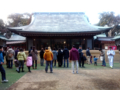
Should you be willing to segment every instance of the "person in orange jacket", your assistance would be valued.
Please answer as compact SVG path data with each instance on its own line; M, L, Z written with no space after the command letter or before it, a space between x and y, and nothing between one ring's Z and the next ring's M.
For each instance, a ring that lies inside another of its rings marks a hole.
M44 55L43 56L46 61L46 65L45 70L47 74L48 68L48 63L50 66L50 73L53 73L52 66L53 54L49 49L48 51L48 47L44 48L46 49Z

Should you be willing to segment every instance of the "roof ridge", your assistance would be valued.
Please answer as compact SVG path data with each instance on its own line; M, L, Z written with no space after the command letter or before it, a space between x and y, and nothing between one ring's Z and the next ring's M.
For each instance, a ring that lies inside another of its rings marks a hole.
M83 12L34 12L31 14L86 14Z

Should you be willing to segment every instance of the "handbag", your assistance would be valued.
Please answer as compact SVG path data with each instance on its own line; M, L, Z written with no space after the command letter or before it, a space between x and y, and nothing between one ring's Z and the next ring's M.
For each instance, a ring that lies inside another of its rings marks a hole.
M100 61L103 61L103 56L100 56Z

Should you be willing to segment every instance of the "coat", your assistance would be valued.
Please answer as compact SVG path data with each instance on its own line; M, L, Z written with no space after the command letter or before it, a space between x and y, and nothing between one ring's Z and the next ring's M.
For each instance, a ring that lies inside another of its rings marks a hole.
M115 52L114 50L108 50L107 52L108 58L114 58Z
M91 56L91 54L88 48L86 51L86 56Z
M32 50L31 52L32 56L32 60L38 60L38 56L37 58L38 53L36 49L35 51Z
M15 55L15 53L13 49L11 48L9 48L6 55L8 61L9 60L13 60ZM11 58L10 56L11 54Z
M53 55L53 60L57 60L57 58L58 52L55 50L52 51Z
M40 52L40 58L43 59L44 51L42 49Z
M17 59L17 55L19 51L17 50L15 50L15 59Z
M82 49L78 49L80 59L81 58L83 57Z
M58 62L63 60L63 53L60 49L60 51L58 51L58 55L57 58Z
M28 56L27 59L26 65L27 67L31 67L32 65L32 56Z
M2 61L4 63L3 51L2 53L0 50L0 65Z
M25 52L18 52L17 57L18 61L21 60L26 60L26 56Z
M75 61L75 60L79 60L79 54L77 49L76 48L72 48L70 51L70 60Z
M69 57L69 51L66 47L63 51L63 55L64 59L68 59Z
M97 62L98 58L95 57L94 60L94 62Z
M53 53L49 50L45 50L45 52L43 56L46 61L52 61L53 59Z

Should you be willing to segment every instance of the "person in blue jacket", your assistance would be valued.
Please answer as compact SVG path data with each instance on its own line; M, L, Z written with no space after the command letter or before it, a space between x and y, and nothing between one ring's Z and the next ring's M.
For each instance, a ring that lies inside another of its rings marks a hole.
M4 69L2 65L4 63L3 52L3 48L4 47L0 46L0 70L2 78L2 83L5 83L9 81L7 80L6 79L6 74Z
M94 57L94 67L96 65L97 67L97 63L98 57L97 59L95 55Z

